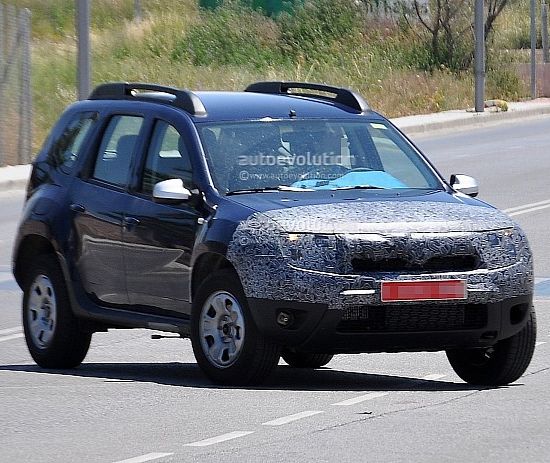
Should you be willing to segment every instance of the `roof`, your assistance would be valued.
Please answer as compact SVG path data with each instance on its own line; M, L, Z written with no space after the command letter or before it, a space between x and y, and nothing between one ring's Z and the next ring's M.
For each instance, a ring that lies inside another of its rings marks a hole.
M295 95L253 93L249 92L202 92L194 92L202 101L208 115L194 117L196 122L251 119L272 118L277 119L290 117L291 111L295 112L295 118L347 118L360 116L362 114L342 104L320 99ZM372 111L367 112L374 115Z

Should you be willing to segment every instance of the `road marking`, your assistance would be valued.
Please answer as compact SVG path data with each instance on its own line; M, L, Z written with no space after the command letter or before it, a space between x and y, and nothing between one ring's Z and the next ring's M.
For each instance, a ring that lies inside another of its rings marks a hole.
M211 445L246 436L255 432L253 431L235 431L228 433L224 434L211 438L191 443L185 444L185 446L202 447Z
M536 342L535 346L539 346L547 343L545 342L547 341L538 341L540 342Z
M420 379L425 380L437 380L445 377L448 375L442 374L430 374Z
M279 426L308 417L323 413L325 411L305 411L302 412L286 416L269 421L261 424L267 426Z
M7 335L9 336L0 337L0 342L7 341L19 338L23 338L25 334L21 333L15 333L17 334Z
M149 453L144 455L123 460L116 462L117 463L141 463L146 462L157 459L173 455L173 453Z
M20 332L23 330L22 326L18 326L16 327L5 329L0 330L0 336L2 335Z
M549 205L535 207L508 214L509 217L513 217L518 215L522 215L528 213L537 211L545 209L550 208L550 204L547 204Z
M502 211L508 214L528 208L531 208L539 206L550 206L550 199L546 199L546 200L541 201L522 205L506 209Z
M339 402L330 405L337 406L349 406L353 405L369 400L389 395L389 392L372 392L367 394L359 396Z

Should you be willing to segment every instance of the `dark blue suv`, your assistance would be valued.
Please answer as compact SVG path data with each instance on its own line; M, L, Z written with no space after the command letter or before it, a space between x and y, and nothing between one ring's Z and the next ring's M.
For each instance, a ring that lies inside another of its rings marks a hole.
M97 87L88 99L70 106L60 118L34 162L13 259L13 273L24 292L23 317L27 345L34 360L45 368L72 368L83 362L93 333L114 328L148 328L190 337L198 364L213 381L229 384L253 384L265 379L282 357L292 367L315 368L324 365L337 353L445 350L453 368L464 380L474 384L499 385L515 381L526 370L535 348L536 324L532 303L533 285L532 257L524 232L507 216L476 198L476 181L464 175L454 175L448 184L416 147L386 119L370 109L361 97L346 89L300 82L258 82L242 92L195 92L148 84L109 83Z

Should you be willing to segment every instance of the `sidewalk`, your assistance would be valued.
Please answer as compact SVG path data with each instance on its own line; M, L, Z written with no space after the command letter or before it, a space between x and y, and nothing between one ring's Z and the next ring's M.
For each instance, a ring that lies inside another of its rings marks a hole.
M31 165L20 165L16 166L9 166L0 168L0 192L4 191L13 190L21 190L25 189L31 170Z
M541 98L524 102L509 103L507 112L495 112L487 110L483 113L468 112L464 110L454 110L436 113L410 116L395 118L391 120L395 125L408 135L413 135L442 130L463 130L468 128L489 126L505 121L519 120L525 118L534 117L550 113L550 98ZM0 191L15 190L20 190L25 188L30 172L30 165L0 167Z
M436 130L463 129L493 125L503 121L534 117L546 114L550 114L550 98L540 98L524 102L516 102L508 103L508 111L504 112L497 112L487 109L482 113L468 112L464 110L454 110L430 114L409 116L392 119L394 124L408 135L412 135Z

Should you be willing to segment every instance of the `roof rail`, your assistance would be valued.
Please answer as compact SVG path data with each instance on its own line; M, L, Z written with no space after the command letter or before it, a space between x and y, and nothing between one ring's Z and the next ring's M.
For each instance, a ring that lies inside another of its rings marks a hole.
M304 93L300 92L293 95L303 96L332 101L343 105L360 112L365 112L370 109L366 101L358 94L348 89L321 84L301 82L271 81L257 82L250 85L244 91L249 92L272 94L293 94L292 89L310 90L327 93L336 95L333 98L328 96L316 94Z
M159 102L170 104L184 110L192 115L199 116L205 116L207 112L202 102L198 96L190 91L171 87L145 83L112 82L99 85L92 92L89 97L90 100L101 100L105 99L118 100L144 100L148 101L155 100ZM159 95L145 93L148 92L153 92L172 95L172 99L163 98Z

